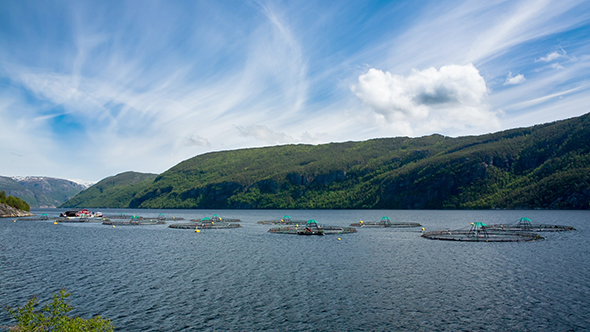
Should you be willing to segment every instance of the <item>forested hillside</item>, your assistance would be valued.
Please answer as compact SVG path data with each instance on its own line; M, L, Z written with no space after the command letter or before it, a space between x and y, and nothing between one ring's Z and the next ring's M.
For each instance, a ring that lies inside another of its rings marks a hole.
M123 208L128 207L130 201L138 191L142 190L153 181L157 174L142 173L134 172L125 172L102 180L79 194L73 198L64 203L61 207L100 208Z
M134 186L122 186L111 192L107 201L76 200L76 206L99 206L145 208L302 208L457 209L524 208L588 209L590 202L590 114L580 117L527 128L514 129L487 135L453 138L436 135L417 138L385 138L359 142L334 143L321 145L290 145L209 153L182 162L155 178Z

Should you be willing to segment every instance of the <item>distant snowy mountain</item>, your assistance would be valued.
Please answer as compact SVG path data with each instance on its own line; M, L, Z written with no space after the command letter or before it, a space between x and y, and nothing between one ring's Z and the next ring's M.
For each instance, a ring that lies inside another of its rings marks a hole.
M58 206L88 187L88 184L82 184L69 180L38 176L28 176L22 177L18 176L12 177L6 177L0 176L0 189L5 191L7 195L15 196L20 198L27 202L33 208L50 208Z

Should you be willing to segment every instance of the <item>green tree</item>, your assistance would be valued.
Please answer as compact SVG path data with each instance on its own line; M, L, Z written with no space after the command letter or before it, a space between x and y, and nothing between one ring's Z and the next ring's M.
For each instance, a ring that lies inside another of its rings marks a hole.
M71 295L62 289L59 293L54 293L52 301L48 303L40 310L36 310L36 306L39 304L36 297L31 298L26 305L21 308L14 309L10 308L8 310L12 317L17 320L17 325L10 328L11 331L25 332L34 331L62 331L66 332L89 331L115 331L109 319L104 318L97 316L91 319L85 319L78 317L70 317L66 315L74 308L65 300Z

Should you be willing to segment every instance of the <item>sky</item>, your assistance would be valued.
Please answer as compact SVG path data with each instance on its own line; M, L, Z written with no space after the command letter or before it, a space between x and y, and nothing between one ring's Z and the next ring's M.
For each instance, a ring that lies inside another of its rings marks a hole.
M452 137L483 134L570 118L590 113L590 0L339 1L307 0L273 1L155 1L145 0L58 1L0 0L0 131L2 135L0 171L1 176L47 176L91 183L127 171L161 173L182 161L207 152L289 144L317 144L403 136L418 137L437 133Z

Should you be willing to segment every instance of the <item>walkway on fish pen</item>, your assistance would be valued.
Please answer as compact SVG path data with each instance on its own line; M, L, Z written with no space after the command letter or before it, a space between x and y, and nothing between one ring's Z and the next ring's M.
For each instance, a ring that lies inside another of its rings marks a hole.
M526 231L501 230L493 229L489 229L487 225L481 222L473 222L469 229L449 230L444 230L424 232L421 236L428 239L454 241L477 242L514 242L531 241L545 239L537 233Z
M523 231L542 232L551 232L568 231L577 230L571 226L560 225L540 224L533 224L529 218L520 218L519 221L513 224L495 224L488 226L488 229L501 230Z
M333 226L329 226L319 225L316 220L311 219L313 220L309 220L303 225L288 226L284 227L281 226L269 229L269 233L284 234L309 235L320 235L337 234L356 233L358 229L351 227Z
M359 223L353 223L349 226L355 227L359 227L368 228L372 227L385 228L404 228L419 227L423 226L419 223L411 222L392 222L390 218L385 216L378 221L373 221L365 222L361 220Z
M170 224L169 226L170 228L183 229L221 229L238 228L243 227L239 224L233 223L222 223L210 224L188 223L183 223L181 224Z
M212 217L205 217L201 219L192 219L189 221L194 222L239 222L242 220L238 219L231 219L223 218L216 214L213 214Z
M259 221L256 223L260 224L264 224L283 225L292 225L303 224L307 222L306 220L293 220L289 215L285 215L284 217L279 220L275 220Z

